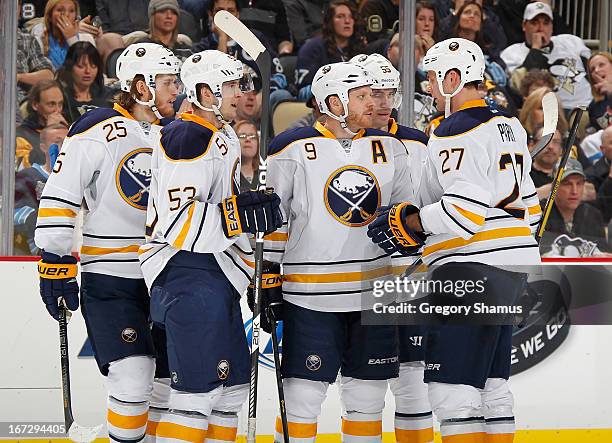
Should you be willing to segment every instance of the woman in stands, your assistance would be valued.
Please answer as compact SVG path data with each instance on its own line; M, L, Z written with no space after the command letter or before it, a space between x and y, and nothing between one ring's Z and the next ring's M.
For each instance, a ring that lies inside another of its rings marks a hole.
M251 120L238 120L233 127L239 139L241 147L241 164L240 191L243 192L251 190L256 190L259 184L258 172L259 160L259 138L256 125Z
M308 101L311 95L311 83L316 72L322 65L350 60L354 56L364 52L365 44L365 29L354 3L349 0L332 0L328 6L324 14L322 35L308 39L299 50L296 66L296 85L298 89L298 100Z
M110 107L111 92L104 84L102 59L95 47L88 42L78 42L69 48L64 64L57 72L57 80L62 84L64 95L64 113L69 124L71 124L90 109L98 107Z
M590 125L597 130L605 129L612 124L612 53L602 51L593 53L588 62L589 79L591 84L593 99L588 108L590 121Z

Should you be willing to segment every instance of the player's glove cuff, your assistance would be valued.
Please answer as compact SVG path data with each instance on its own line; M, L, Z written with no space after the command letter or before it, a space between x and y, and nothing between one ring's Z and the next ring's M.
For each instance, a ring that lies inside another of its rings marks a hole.
M76 258L70 255L61 256L43 251L41 260L38 263L38 267L39 277L45 279L67 279L76 277L78 272L77 263Z
M225 236L228 238L241 234L243 232L239 214L237 198L234 194L231 197L227 198L220 203L219 206L222 212L222 225Z
M424 244L425 239L423 234L412 231L406 224L406 219L409 214L418 214L420 209L408 202L404 202L393 206L389 209L388 221L391 232L396 239L398 244L403 247L408 248L419 247Z

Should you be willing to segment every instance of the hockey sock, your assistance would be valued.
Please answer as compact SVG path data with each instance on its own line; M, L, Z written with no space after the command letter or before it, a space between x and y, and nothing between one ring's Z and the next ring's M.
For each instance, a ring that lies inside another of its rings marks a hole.
M171 409L163 413L156 429L156 442L161 443L179 440L188 442L199 443L203 443L207 435L208 423L208 417L197 412L191 411L184 411Z
M507 417L485 418L485 430L486 432L485 443L512 443L514 439L515 427L515 421L513 416L511 417Z
M397 412L395 414L395 435L397 443L428 443L433 442L434 438L433 425L433 417L431 412L418 413L412 414Z
M483 417L468 417L470 418L448 419L441 422L440 427L443 443L486 443L485 437L486 435L483 431L483 425L484 421Z
M342 418L342 443L369 443L382 441L382 413L371 413L347 412Z
M127 441L134 442L140 441L144 438L147 425L149 402L123 402L109 395L108 400L108 408L107 417L108 429L110 441L123 442Z
M287 414L289 436L291 443L314 443L317 433L317 418L311 418L313 419L299 417ZM275 428L274 442L279 443L283 442L283 431L281 418L277 416Z
M232 442L236 440L238 421L238 417L236 413L232 412L213 411L209 417L208 425L208 429L206 437L206 443L219 443Z

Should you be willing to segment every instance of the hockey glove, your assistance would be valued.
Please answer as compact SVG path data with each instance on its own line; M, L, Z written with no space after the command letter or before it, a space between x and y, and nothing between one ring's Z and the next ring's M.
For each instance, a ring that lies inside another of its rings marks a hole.
M60 299L63 299L68 309L74 312L79 306L79 287L76 279L77 271L77 262L76 258L70 255L61 256L48 252L42 251L42 258L38 263L38 269L40 280L40 293L43 301L50 315L57 320L59 320L59 307Z
M282 226L282 216L280 208L280 200L279 196L269 189L265 191L247 191L223 200L219 205L223 213L222 221L223 229L227 238L244 233L254 234L258 232L271 233Z
M262 313L261 317L261 327L265 332L270 333L277 321L281 321L283 317L282 279L280 273L280 264L271 264L270 268L264 269L262 277L262 295L260 312ZM247 290L247 301L250 309L253 311L255 302L255 296L254 285L250 284Z
M419 209L408 202L398 204L379 208L377 217L373 222L369 224L367 234L370 239L390 255L397 252L403 255L415 255L424 243L426 236L422 233L414 233L406 224L406 219L409 214L419 213Z

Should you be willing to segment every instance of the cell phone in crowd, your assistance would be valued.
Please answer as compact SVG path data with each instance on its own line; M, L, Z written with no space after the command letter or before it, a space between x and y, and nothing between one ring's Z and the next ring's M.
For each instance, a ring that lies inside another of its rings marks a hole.
M95 16L92 20L92 26L97 27L95 28L100 28L102 25L102 21L100 17L99 16Z

